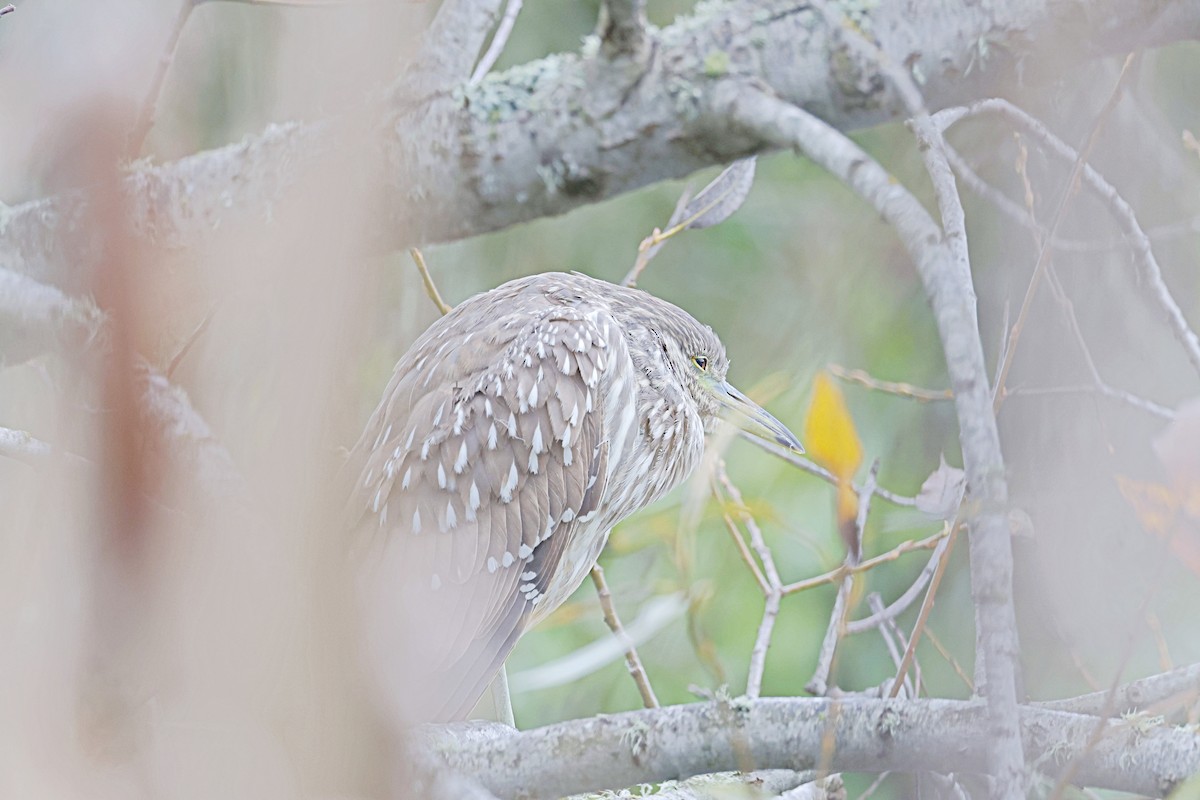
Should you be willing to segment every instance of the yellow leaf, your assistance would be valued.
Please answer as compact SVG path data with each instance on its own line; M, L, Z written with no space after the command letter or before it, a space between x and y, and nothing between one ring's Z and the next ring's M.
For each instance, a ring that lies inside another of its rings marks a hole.
M805 447L812 460L827 469L844 482L852 478L862 461L863 455L862 446L855 427L840 390L829 375L823 372L816 377L812 399L805 419L804 438Z

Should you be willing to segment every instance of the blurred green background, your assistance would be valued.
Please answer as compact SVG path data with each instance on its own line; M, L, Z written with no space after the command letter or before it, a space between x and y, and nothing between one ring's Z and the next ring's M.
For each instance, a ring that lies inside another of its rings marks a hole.
M943 390L947 385L941 349L920 282L891 230L856 197L813 165L789 153L761 157L755 185L742 209L716 228L683 233L667 243L640 278L640 287L679 305L718 331L732 359L731 381L801 433L814 376L829 363L866 371L876 378ZM1114 475L1162 481L1152 444L1164 423L1127 407L1087 396L1033 396L1009 400L1000 419L1015 507L1033 519L1034 537L1017 541L1017 592L1027 693L1034 698L1070 695L1177 663L1200 660L1197 577L1146 532L1115 486ZM690 608L638 648L663 703L693 701L692 686L741 694L763 601L700 477L616 528L602 561L622 619L630 625L652 596L686 592ZM188 23L148 149L160 161L236 140L278 120L319 117L353 106L360 99L338 94L279 94L271 65L282 32L343 11L205 4ZM720 171L717 166L684 182L662 184L566 215L423 251L443 295L452 304L520 275L570 269L618 282L632 266L640 240L667 222L685 183L697 190ZM1200 393L1195 376L1156 312L1145 301L1125 248L1100 205L1079 197L1059 233L1105 246L1055 254L1055 265L1098 366L1109 383L1170 406ZM1183 130L1200 131L1200 46L1185 43L1149 53L1097 141L1092 162L1122 190L1147 228L1186 223L1200 213L1198 158L1180 142ZM840 565L844 552L833 521L832 487L737 440L727 450L728 473L761 524L785 583L813 576ZM842 384L869 463L880 459L879 485L902 495L914 495L942 455L960 467L955 416L950 403L925 403ZM1037 252L1028 231L964 191L985 352L994 365L1005 328L1021 302ZM437 315L407 254L395 253L369 263L381 277L371 340L357 373L361 421L371 412L398 356ZM836 593L832 584L784 600L765 669L764 695L804 695ZM1081 142L1115 82L1117 61L1086 64L1043 84L1005 88L1070 142ZM635 687L619 657L576 682L515 694L520 727L641 706ZM1057 304L1043 294L1033 307L1012 383L1025 388L1080 384L1086 374ZM497 69L555 52L576 50L595 25L597 2L528 0ZM514 676L609 636L587 582L568 605L521 641L508 666ZM959 543L929 626L967 675L973 672L973 619L964 546ZM1024 189L1014 168L1020 143L1006 127L989 120L965 125L950 137L972 164L1020 205ZM1200 324L1200 287L1196 232L1184 229L1152 237L1167 280L1192 325ZM855 139L932 208L911 135L898 123L855 134ZM873 687L896 673L880 635L870 632L845 641L833 682L848 691ZM877 498L868 523L864 551L867 557L939 530L941 524ZM878 591L888 603L906 589L927 561L920 551L862 575L859 596ZM1036 212L1045 221L1065 184L1066 169L1032 149L1029 165ZM925 641L917 651L926 692L964 698L970 691L947 660ZM52 189L45 165L34 158L4 161L8 203ZM394 12L393 57L414 39L432 10L409 6ZM313 73L335 70L345 41L311 54ZM651 2L651 20L668 25L690 3ZM693 498L702 498L694 531L687 523ZM915 607L899 620L904 632L913 626ZM381 56L380 75L395 74L394 64ZM0 26L0 53L5 53L7 19Z

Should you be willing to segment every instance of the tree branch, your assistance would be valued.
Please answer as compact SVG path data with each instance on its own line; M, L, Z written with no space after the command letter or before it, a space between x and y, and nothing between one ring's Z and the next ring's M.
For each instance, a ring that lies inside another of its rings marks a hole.
M1082 155L1048 130L1040 122L1006 100L994 99L978 103L968 108L948 109L938 114L933 122L942 130L967 117L991 113L1001 116L1034 138L1052 154L1078 168L1082 181L1103 201L1132 248L1140 278L1145 284L1150 297L1158 306L1194 368L1200 373L1200 337L1192 330L1164 280L1149 237L1141 226L1131 206L1104 177L1086 162L1086 148Z
M18 363L60 346L85 348L95 343L103 344L106 316L90 300L71 298L55 287L46 285L22 275L0 267L0 364Z
M815 161L865 199L892 225L916 266L934 313L955 398L965 470L976 508L970 523L972 593L975 601L981 661L987 674L986 686L976 686L987 699L994 715L992 729L998 740L1010 743L997 750L997 767L1002 767L1009 795L1020 754L1013 752L1015 732L1017 639L1012 600L1012 555L1006 513L1007 494L1003 463L976 314L975 299L969 268L961 252L956 254L921 204L850 140L802 110L762 93L742 90L728 96L729 113L751 130L778 144L792 146Z
M450 30L450 15L479 6L464 0L445 5L428 37L426 69L457 76L458 85L423 82L412 74L375 109L383 123L376 173L363 178L381 180L386 200L367 226L379 251L417 242L462 238L569 210L713 164L725 163L763 148L761 140L736 134L725 116L712 113L717 92L733 80L767 86L783 100L808 109L839 129L850 130L900 118L904 110L880 72L837 56L838 43L819 13L794 0L714 2L659 32L644 68L617 71L600 52L546 57L466 87L470 65L461 59L443 65L434 46L443 32L474 61L481 43L477 17L470 17L470 35ZM1133 0L1031 0L1003 5L941 0L935 13L911 15L902 1L889 0L863 14L890 60L922 74L925 101L932 109L993 95L995 86L1052 58L1065 63L1200 36L1200 7L1183 0L1155 3ZM178 249L202 246L218 227L263 224L314 159L348 145L336 123L275 125L248 140L160 166L136 166L122 185L132 209L132 228L150 243ZM0 258L10 269L63 286L65 277L95 260L85 243L69 247L87 197L74 193L0 210ZM988 42L987 57L981 56L979 42Z
M489 33L499 17L500 0L446 0L440 6L425 36L412 68L416 74L437 86L452 86L468 79Z
M1116 713L1123 714L1131 710L1144 711L1175 696L1189 693L1193 695L1200 694L1200 664L1193 664L1134 681L1119 687L1115 692L1104 690L1077 697L1040 703L1041 708L1085 714L1100 714L1109 709Z
M830 767L836 771L977 772L985 770L987 742L987 709L980 704L945 700L838 700L839 713L829 714L834 701L815 698L777 698L729 703L713 702L646 710L582 719L470 744L448 743L438 747L450 767L476 779L500 797L550 798L582 792L740 769L746 756L757 769L783 768L797 770L814 768L827 727L834 724L837 744ZM1160 797L1188 775L1200 770L1200 741L1186 729L1160 725L1148 729L1110 720L1100 744L1084 758L1077 778L1082 784ZM1020 713L1020 739L1031 760L1045 758L1040 768L1053 775L1084 746L1097 718L1026 707Z

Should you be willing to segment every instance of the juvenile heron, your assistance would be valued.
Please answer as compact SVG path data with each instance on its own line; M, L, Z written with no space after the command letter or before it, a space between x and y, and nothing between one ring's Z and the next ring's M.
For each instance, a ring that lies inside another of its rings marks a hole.
M701 460L706 438L722 413L747 431L802 453L798 440L780 422L725 381L729 359L714 332L677 307L646 293L576 274L549 273L516 280L469 299L430 326L397 363L393 376L352 457L358 476L352 510L361 531L372 532L362 585L369 651L398 713L410 721L445 721L467 715L522 634L566 600L593 568L613 526L682 482Z

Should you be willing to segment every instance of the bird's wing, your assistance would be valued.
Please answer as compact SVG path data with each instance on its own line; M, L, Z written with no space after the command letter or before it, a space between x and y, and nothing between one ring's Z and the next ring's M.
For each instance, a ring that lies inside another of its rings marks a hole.
M572 535L597 511L606 473L607 448L598 391L610 359L610 317L577 306L556 304L541 296L542 309L479 320L471 331L460 321L481 315L466 304L434 325L397 365L395 376L360 445L364 465L356 487L360 530L375 532L366 581L370 639L382 657L386 682L405 681L407 719L454 719L467 714L514 645L535 606L565 598L547 596L551 577L559 567Z

